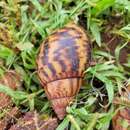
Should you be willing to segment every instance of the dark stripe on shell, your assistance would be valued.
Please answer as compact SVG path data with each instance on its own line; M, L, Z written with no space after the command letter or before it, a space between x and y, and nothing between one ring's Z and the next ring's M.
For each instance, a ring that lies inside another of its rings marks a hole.
M56 71L52 63L47 63L48 68L51 70L52 74L52 76L56 76Z
M74 87L73 81L75 80L71 79L70 78L71 89L70 87L71 91L71 94L73 94L73 85Z
M64 62L63 60L58 60L58 62L61 66L62 70L62 72L66 70L67 68L67 67Z
M60 30L62 31L52 33L52 37L55 36L57 36L57 39L51 40L51 42L49 42L50 44L58 40L58 38L63 37L61 38L70 37L71 36L72 37L70 34L69 33L70 30L73 30L70 28L69 30L65 29L67 30ZM73 37L73 40L74 39L78 39L82 38L82 34L78 31L76 29L76 33ZM73 31L75 31L74 29Z
M46 65L49 61L48 62L49 58L48 56L49 50L49 46L48 41L47 39L44 43L43 49L44 47L43 52L42 61L43 65Z
M51 70L52 74L52 76L56 75L56 71L52 63L49 63L49 55L48 57L49 51L49 46L48 41L47 39L44 43L44 47L42 61L43 65L47 65L50 70Z
M49 79L49 75L43 70L42 72L45 77Z
M43 86L45 87L45 90L47 94L48 99L52 100L51 99L51 95L48 90L48 87L47 86Z
M68 32L68 30L63 30L65 31L57 32L57 36L58 35L62 37L69 37L70 36Z
M66 56L65 54L66 58L65 56L66 60L67 60L71 61L71 65L73 66L71 66L73 71L76 71L78 69L79 65L78 55L77 51L76 51L78 47L76 46L76 42L74 38L70 35L71 36L66 37L68 38L60 39L58 43L59 43L59 45L58 49L55 50L54 53L55 54L54 59L61 63L61 59L63 55L62 55L61 51L66 49ZM64 68L62 68L63 71L65 67L66 68L64 64Z
M78 91L80 87L80 80L82 80L78 78L77 81L77 88L76 90L78 93L77 89Z
M84 46L86 49L86 59L87 61L85 67L88 67L89 66L91 61L92 61L91 51L91 47L92 49L90 42L89 44L85 44ZM88 43L89 42L91 41L84 40L84 42Z
M82 36L82 32L73 27L65 27L64 29L69 30L73 30L75 33L75 35L79 34L77 35Z

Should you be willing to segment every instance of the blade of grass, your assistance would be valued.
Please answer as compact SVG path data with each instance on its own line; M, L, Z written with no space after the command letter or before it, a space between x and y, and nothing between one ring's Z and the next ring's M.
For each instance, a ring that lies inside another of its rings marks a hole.
M64 129L68 126L69 122L68 118L67 117L65 118L64 119L61 123L56 129L57 130L66 130Z
M115 0L99 0L96 4L96 6L92 8L91 13L93 16L97 16L103 12L105 10L111 6L115 4Z
M92 34L96 41L99 47L101 47L101 39L100 30L98 24L95 22L91 21L90 24L90 29L92 33Z

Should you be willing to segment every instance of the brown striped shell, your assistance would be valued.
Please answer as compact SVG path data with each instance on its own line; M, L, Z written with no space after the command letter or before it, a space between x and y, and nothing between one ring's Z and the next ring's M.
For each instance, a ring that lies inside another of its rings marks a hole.
M41 45L39 54L37 60L38 70L38 74L40 78L41 82L45 89L48 98L51 102L54 110L60 119L63 119L66 113L66 108L73 99L74 97L78 92L82 83L83 73L86 67L88 67L90 59L90 53L91 49L90 48L90 44L88 38L86 34L82 28L73 23L69 23L71 24L67 24L64 28L58 30L50 35Z

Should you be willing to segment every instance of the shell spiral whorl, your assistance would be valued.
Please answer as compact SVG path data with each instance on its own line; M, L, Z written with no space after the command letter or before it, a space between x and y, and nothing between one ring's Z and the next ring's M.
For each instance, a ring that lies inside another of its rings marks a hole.
M41 45L39 54L37 60L38 70L38 74L42 84L44 87L48 98L51 102L54 110L60 119L63 119L66 113L66 108L73 99L74 97L78 92L80 88L83 76L83 73L86 67L88 67L90 60L90 54L91 50L89 41L83 29L73 23L74 24L68 24L63 28L58 30L50 35Z

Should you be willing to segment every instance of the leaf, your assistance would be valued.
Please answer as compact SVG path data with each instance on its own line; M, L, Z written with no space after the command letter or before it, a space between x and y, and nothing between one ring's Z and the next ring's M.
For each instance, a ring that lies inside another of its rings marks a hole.
M34 47L32 43L30 42L23 42L25 43L20 43L16 44L16 46L19 50L24 51L32 51L30 50Z
M87 102L88 106L90 106L94 104L97 98L92 96L89 97ZM85 112L85 111L84 110L84 112Z
M125 31L130 31L130 24L127 25L120 29L120 30Z
M96 113L92 115L92 119L90 120L86 129L87 130L93 130L93 128L94 128L98 118L99 114L97 113Z
M29 103L30 111L33 111L34 110L34 106L35 102L34 104L34 98L33 98L29 100Z
M130 56L128 56L127 60L128 62L124 64L126 66L130 68Z
M81 116L87 116L89 114L88 111L86 111L85 107L83 107L79 109L76 109L75 114L79 114ZM89 103L87 104L90 105ZM91 101L87 101L89 102Z
M45 32L42 28L40 24L34 20L31 19L31 21L36 29L38 31L42 38L46 36Z
M25 26L23 24L27 23L28 19L26 12L29 6L28 5L24 5L22 6L21 7L21 16L22 26Z
M4 71L0 66L0 77L3 76L4 72Z
M28 71L23 69L22 67L17 64L14 64L14 67L17 73L20 74L21 78L21 80L22 80L26 83L24 84L27 90L30 88L30 81L31 83L30 79L31 81L30 77L30 73L28 73Z
M24 52L21 53L21 55L23 62L25 68L30 69L34 69L36 65L35 62L35 57L33 53L28 53L24 51Z
M99 47L101 46L101 39L100 30L98 24L95 22L91 21L90 24L90 29L92 33L92 34L96 41Z
M67 115L67 117L75 128L77 130L81 130L80 127L75 119L72 115Z
M99 116L101 116L99 120L98 118L98 124L97 122L96 128L99 130L108 130L111 120L114 114L112 109L112 113L111 111L108 111L108 113L103 113Z
M98 72L108 70L114 70L112 69L117 70L116 66L114 66L114 65L107 62L103 63L105 64L97 64L97 65L93 67L89 67L85 72L88 72L89 71L93 73L97 71Z
M117 77L124 80L126 79L124 75L121 73L117 71L109 70L107 71L105 71L100 74L102 74L107 77L112 77L110 78L114 77Z
M0 84L0 92L6 93L8 95L14 99L19 100L23 100L27 98L28 97L27 93L26 93L22 91L15 91L8 87L4 85Z
M0 58L4 58L5 59L9 57L14 56L14 52L10 49L2 45L0 45Z
M115 51L115 55L117 63L119 64L119 61L120 51L129 43L127 42L122 45L119 44L116 48Z
M128 0L116 0L116 3L117 5L122 7L130 12L130 1Z
M2 45L0 45L0 58L1 58L5 59L6 63L7 66L12 65L13 61L14 63L15 54L11 49L6 47Z
M108 95L109 102L110 104L113 100L114 96L114 84L113 86L112 82L108 81L104 82L106 83L106 87Z
M40 4L38 0L30 0L31 3L32 1L32 3L36 8L43 16L44 13L44 9Z
M57 130L66 130L64 129L68 126L69 122L68 118L64 118L64 119L56 129Z
M109 102L110 104L112 102L114 95L114 90L115 86L112 82L111 79L110 79L104 75L104 74L100 72L100 73L96 71L99 70L95 67L93 67L87 70L87 71L91 72L93 75L94 76L100 80L105 84L107 90ZM104 68L103 71L105 68L104 66ZM96 69L95 70L95 68L96 68Z
M87 2L85 1L82 1L78 2L77 6L73 9L72 9L70 13L70 17L71 17L75 14L81 10L81 7L83 9L84 8L88 8Z
M102 51L96 50L94 53L94 54L102 56L106 58L110 59L114 58L110 53Z
M91 13L93 16L96 16L100 14L105 10L111 6L115 4L115 0L99 0L96 4L96 6L92 8Z
M114 96L114 89L115 87L112 83L112 81L107 79L104 75L100 74L97 74L96 72L95 76L100 80L105 83L106 88L108 95L109 102L110 104L113 100Z

